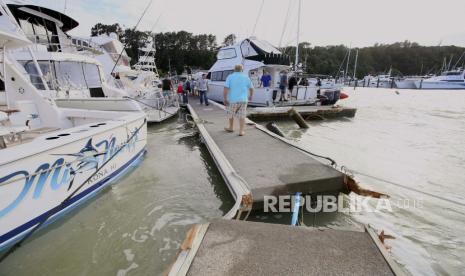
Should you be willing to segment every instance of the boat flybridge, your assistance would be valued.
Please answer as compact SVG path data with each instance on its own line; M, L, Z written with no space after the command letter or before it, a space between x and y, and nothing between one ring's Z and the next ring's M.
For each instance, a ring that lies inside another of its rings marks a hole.
M59 107L90 109L106 111L122 111L143 112L147 113L148 121L158 121L159 115L166 113L161 110L156 109L154 104L141 102L133 98L125 87L115 87L113 76L106 76L101 63L94 57L106 53L104 48L90 40L75 38L68 35L68 31L78 26L78 22L62 13L42 7L33 5L9 4L8 6L27 37L34 43L28 50L21 49L14 51L13 55L24 67L31 77L31 81L39 90L43 90L43 95L53 98ZM35 70L34 61L29 58L31 50L36 57L39 64L39 70Z
M280 74L291 71L290 58L282 53L276 48L267 42L253 38L247 38L231 46L227 46L220 49L217 55L217 61L208 72L209 84L209 90L208 97L215 101L222 102L224 85L227 76L233 72L235 65L242 64L244 73L248 75L252 81L255 91L252 99L248 104L252 106L296 105L313 105L319 102L318 98L316 86L307 86L297 85L293 88L291 100L286 102L279 102L280 88L279 90ZM264 72L271 74L271 86L266 88L260 86L260 79Z
M51 91L42 88L52 86L56 88L55 92L76 93L69 86L71 82L87 86L100 80L98 72L94 71L93 79L80 82L85 76L82 72L87 66L93 70L97 68L95 63L87 62L83 57L73 56L66 58L55 59L51 52L47 59L39 61L35 56L34 45L25 35L6 5L0 0L0 76L4 89L6 102L0 106L0 251L15 244L26 235L51 222L94 195L137 164L143 156L146 147L147 123L144 113L66 108L57 105L55 98L48 95ZM31 57L16 61L17 53L28 52ZM63 72L69 73L61 75L67 79L51 79L49 75ZM80 64L80 75L71 70L76 64ZM40 75L35 74L42 70L47 73Z
M439 76L435 76L427 79L417 80L414 82L416 89L445 89L443 90L452 89L465 89L465 69L459 68L458 69L444 72Z
M146 46L139 49L140 53L139 62L134 66L134 70L130 65L130 58L124 48L124 46L119 40L117 34L111 33L93 37L89 39L93 44L97 44L103 51L94 57L101 62L107 79L110 84L115 87L127 91L129 97L140 104L147 116L149 122L160 122L174 116L179 110L179 105L178 98L173 91L171 95L163 95L159 78L155 63L153 44L149 41Z

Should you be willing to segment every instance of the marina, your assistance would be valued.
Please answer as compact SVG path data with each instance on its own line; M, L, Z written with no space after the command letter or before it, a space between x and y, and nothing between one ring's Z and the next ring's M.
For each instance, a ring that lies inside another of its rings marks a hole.
M423 46L407 40L390 44L318 46L309 37L308 4L301 0L289 0L286 15L275 5L261 1L255 19L252 11L234 7L217 22L218 26L233 31L220 42L215 31L196 34L174 28L172 3L138 2L122 11L121 3L88 5L87 0L48 4L36 0L0 2L0 275L318 275L460 275L464 273L463 218L465 192L463 185L465 119L464 88L465 48L454 45ZM236 36L241 23L234 27L225 17L241 13L255 20L252 31ZM283 24L279 40L264 29L276 31L277 24ZM188 24L210 30L201 19ZM106 8L118 18L109 20L102 12ZM179 11L179 19L192 3L187 3ZM98 12L103 19L89 19Z

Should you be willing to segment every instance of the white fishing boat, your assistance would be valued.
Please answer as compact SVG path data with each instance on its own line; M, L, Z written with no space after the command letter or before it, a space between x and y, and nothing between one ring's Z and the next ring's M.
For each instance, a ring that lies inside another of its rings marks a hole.
M78 26L78 22L62 13L42 7L33 5L9 4L12 13L29 39L33 42L32 51L36 57L43 71L37 73L29 56L29 51L19 50L14 52L15 59L19 61L30 75L33 83L38 83L37 88L43 90L43 94L55 100L58 106L70 108L83 108L96 110L145 112L149 122L158 122L167 117L172 117L177 111L176 107L173 112L165 110L168 100L160 93L137 93L141 86L120 84L111 74L107 74L108 67L113 68L115 63L113 52L109 55L105 45L100 45L91 40L70 37L67 32ZM105 57L110 56L112 64L104 66L94 57ZM46 85L42 85L40 81L44 77ZM120 58L122 63L127 62L124 58ZM133 84L132 79L127 82ZM131 71L129 65L127 70Z
M254 106L272 106L279 102L280 94L279 84L281 72L287 72L291 70L289 57L283 54L276 48L267 42L253 38L249 38L241 41L231 46L227 46L220 49L217 55L217 61L210 69L208 74L209 82L209 88L208 97L215 101L222 102L224 86L227 76L233 72L235 65L242 64L244 73L248 75L252 81L255 91L249 105ZM295 86L292 92L293 99L287 102L280 104L293 105L307 105L314 104L318 101L317 96L317 88L306 86ZM260 79L264 72L270 73L271 79L271 86L265 88L260 86Z
M426 79L419 80L415 81L415 87L418 89L442 89L446 90L451 89L465 89L465 70L460 68L459 69L448 71L443 72L440 76L436 76Z
M42 90L36 87L49 85L44 74L32 75L25 70L23 64L15 60L18 49L31 49L31 45L4 3L0 1L0 34L1 78L5 85L6 106L0 106L0 172L0 249L4 249L14 244L28 233L48 224L93 196L127 172L140 161L145 151L146 141L146 120L143 112L118 112L91 110L70 109L57 106L54 100L44 95ZM41 72L41 65L34 56L34 50L29 50L30 55L37 72ZM70 75L71 80L76 76Z
M141 105L141 107L147 115L149 122L161 122L177 114L180 108L178 98L173 91L171 95L163 95L161 88L161 84L155 62L155 51L153 41L147 41L145 46L139 49L139 61L131 68L130 63L130 59L123 45L114 32L109 35L102 35L90 38L91 41L101 47L103 51L95 56L103 65L104 71L109 84L117 88L127 91L129 97Z

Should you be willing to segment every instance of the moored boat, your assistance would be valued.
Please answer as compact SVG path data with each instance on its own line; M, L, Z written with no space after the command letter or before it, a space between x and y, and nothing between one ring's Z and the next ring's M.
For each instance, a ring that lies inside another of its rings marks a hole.
M143 112L118 112L91 110L70 109L57 106L54 100L44 95L38 86L47 86L47 79L43 76L32 75L26 71L21 63L15 60L14 49L28 49L31 45L4 3L0 0L0 38L2 62L2 80L5 86L6 106L0 106L0 153L2 157L0 163L0 249L8 248L30 232L53 221L91 197L116 180L139 162L145 152L146 140L146 120ZM40 72L40 66L31 49L30 53L35 69Z
M418 89L445 89L443 90L452 89L465 89L465 70L460 68L459 69L448 71L443 72L440 76L435 76L427 79L423 79L415 81L415 87Z

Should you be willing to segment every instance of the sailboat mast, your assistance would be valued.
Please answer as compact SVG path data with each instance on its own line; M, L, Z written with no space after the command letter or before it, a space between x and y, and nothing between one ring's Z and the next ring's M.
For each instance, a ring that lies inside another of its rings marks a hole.
M295 64L295 71L297 71L298 62L299 60L299 55L300 31L300 26L301 14L301 10L302 0L299 0L298 15L297 35L296 51Z
M356 72L357 68L358 58L359 51L357 48L355 59L354 70L353 77L354 81L356 77Z
M351 44L348 51L348 56L346 64L346 69L344 73L344 81L346 81L348 71L350 59L351 51Z

